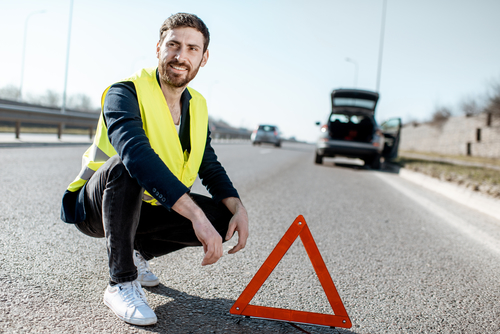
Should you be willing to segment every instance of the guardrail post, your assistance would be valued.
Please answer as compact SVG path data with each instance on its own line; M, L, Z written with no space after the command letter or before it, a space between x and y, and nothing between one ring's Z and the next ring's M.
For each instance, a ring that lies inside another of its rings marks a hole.
M93 127L89 127L89 137L92 141L93 135L93 130L94 128Z
M63 123L59 123L58 126L58 139L60 140L62 135L63 127Z
M20 121L16 121L15 124L15 138L18 139L20 138L20 133L21 123Z

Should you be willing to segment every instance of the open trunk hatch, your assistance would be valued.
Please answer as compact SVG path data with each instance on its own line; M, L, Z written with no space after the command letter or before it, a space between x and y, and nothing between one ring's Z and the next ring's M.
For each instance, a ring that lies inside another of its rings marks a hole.
M339 89L332 91L331 95L332 103L332 111L340 107L355 108L361 108L368 111L373 115L375 112L376 105L379 98L379 94L375 92L367 91L363 90L347 89Z

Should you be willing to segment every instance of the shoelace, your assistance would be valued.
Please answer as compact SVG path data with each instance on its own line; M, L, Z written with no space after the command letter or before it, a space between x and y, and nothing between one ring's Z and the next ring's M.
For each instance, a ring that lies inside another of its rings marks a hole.
M132 281L130 286L125 286L124 288L123 284L120 289L122 293L124 301L127 303L127 306L135 306L135 307L144 305L145 303L147 306L147 302L145 299L145 294L144 297L140 290L140 286L137 285L138 283L134 281L133 283Z
M137 291L139 294L144 303L149 306L148 302L147 301L146 295L143 290L141 285L138 281L134 281L133 283L136 287Z
M150 271L149 262L144 259L141 254L137 252L136 255L137 259L138 258L139 265L138 272L146 274L152 272Z

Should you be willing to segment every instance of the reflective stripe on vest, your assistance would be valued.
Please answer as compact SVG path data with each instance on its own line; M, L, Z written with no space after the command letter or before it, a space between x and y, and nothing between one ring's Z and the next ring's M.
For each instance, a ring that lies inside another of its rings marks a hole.
M190 134L191 152L182 151L182 146L166 101L156 78L156 68L147 68L122 81L132 81L135 86L144 130L151 146L174 175L187 187L191 187L197 176L205 150L208 122L208 116L206 102L202 95L193 89L187 88L191 96L189 109L190 121ZM105 122L101 112L93 144L87 149L82 158L82 169L76 179L69 185L68 190L73 192L81 189L97 169L101 166L111 157L117 153L109 141ZM144 200L152 204L160 205L151 195L145 192ZM109 86L102 95L101 103L103 107L105 97L109 89Z

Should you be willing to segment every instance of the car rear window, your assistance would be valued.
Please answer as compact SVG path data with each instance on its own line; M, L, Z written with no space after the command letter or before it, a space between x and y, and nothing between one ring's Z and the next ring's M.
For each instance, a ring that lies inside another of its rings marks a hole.
M259 130L262 130L267 132L271 132L275 131L275 126L264 125L260 125L259 128Z
M376 102L371 100L362 99L350 98L338 97L333 99L333 105L336 106L344 106L359 107L373 110L375 108Z

